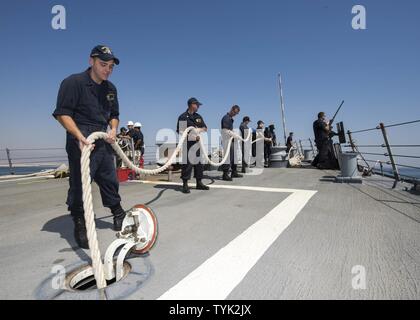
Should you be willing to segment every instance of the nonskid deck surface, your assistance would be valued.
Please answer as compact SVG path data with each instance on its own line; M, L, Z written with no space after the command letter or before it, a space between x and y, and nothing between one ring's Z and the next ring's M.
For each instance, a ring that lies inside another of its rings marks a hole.
M420 299L420 197L407 191L391 190L389 180L376 176L368 178L363 184L341 184L332 182L336 172L311 169L280 169L268 168L260 175L247 175L230 183L220 180L221 172L209 171L204 181L212 188L208 191L193 190L189 195L181 194L179 185L156 180L149 183L127 182L119 186L125 209L139 203L145 203L154 210L159 222L159 239L149 256L137 259L146 259L149 267L147 278L127 299L193 299L198 298L225 299ZM68 186L67 179L0 182L0 267L0 299L37 299L35 289L50 275L55 265L69 266L82 260L89 261L89 251L77 249L73 237L73 225L64 204ZM99 241L102 254L115 238L110 212L102 206L98 190L94 185L94 204ZM180 182L175 176L172 182Z

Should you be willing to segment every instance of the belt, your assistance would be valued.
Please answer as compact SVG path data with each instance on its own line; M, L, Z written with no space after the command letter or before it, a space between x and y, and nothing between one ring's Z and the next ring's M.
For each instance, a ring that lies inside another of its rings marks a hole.
M76 123L80 130L81 129L87 130L91 132L99 131L106 132L107 128L107 125L97 124L80 124Z

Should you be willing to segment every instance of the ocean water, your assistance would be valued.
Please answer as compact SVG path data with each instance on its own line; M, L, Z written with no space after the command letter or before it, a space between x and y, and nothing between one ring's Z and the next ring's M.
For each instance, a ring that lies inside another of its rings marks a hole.
M399 174L404 177L411 177L420 179L420 169L409 168L405 168L399 167L398 170L399 170ZM391 168L384 168L384 173L389 174L393 174L393 172ZM374 171L378 174L380 174L380 172L379 168L376 168Z
M42 171L43 170L54 169L58 166L30 166L26 167L14 167L13 170L15 175L22 175L34 173ZM11 173L9 167L0 167L0 176L6 175L10 175Z

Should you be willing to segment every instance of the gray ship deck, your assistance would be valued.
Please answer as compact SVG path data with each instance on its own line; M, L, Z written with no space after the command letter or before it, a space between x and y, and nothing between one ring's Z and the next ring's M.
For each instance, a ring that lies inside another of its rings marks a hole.
M220 172L209 171L205 183L212 183L209 191L192 190L191 194L185 195L178 191L179 187L164 182L145 184L132 182L122 183L120 187L124 207L128 208L138 203L148 204L154 211L159 221L159 238L149 256L137 258L147 260L149 270L145 280L127 299L194 298L193 282L208 281L223 291L227 299L420 299L420 199L418 195L403 190L390 190L390 180L377 176L370 177L361 184L339 184L332 181L337 172L308 169L280 169L268 168L260 175L248 175L233 182L220 181ZM76 248L72 234L73 226L64 204L68 183L66 179L56 180L33 180L0 182L0 284L0 299L37 299L36 288L49 276L55 264L70 265L81 260L89 261L89 251ZM112 227L112 218L108 210L102 207L98 189L94 186L94 203L99 241L102 254L115 237ZM267 241L265 231L259 223L271 223L266 216L270 211L282 219L282 214L288 217L283 230L277 230L277 236L264 248L254 247L260 241ZM236 186L275 188L317 191L302 202L303 209L278 206L297 190L236 188ZM352 282L356 274L351 273L358 264L366 269L366 289L353 289ZM223 254L228 254L231 249L235 253L228 256L230 260L245 259L241 270L230 270L231 260L224 269ZM239 273L238 279L231 281L230 274ZM241 239L250 240L248 250ZM288 210L298 210L294 217Z

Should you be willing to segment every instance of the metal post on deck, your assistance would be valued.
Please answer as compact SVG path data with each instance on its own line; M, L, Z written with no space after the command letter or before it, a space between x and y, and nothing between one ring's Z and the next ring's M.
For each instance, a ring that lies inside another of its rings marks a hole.
M135 162L135 155L134 142L132 137L130 140L130 145L132 158L131 159L134 164L135 165L136 165Z
M355 152L355 147L352 137L350 129L349 131L348 129L347 133L349 137L350 146L351 146L353 152Z
M14 175L14 172L12 163L10 155L10 151L7 147L6 149L7 157L9 165L10 173L10 174Z
M313 154L314 158L315 156L315 151L313 143L311 139L312 138L307 139L309 140L310 144Z
M399 180L400 182L400 177L397 166L396 165L393 156L392 151L390 146L385 128L385 125L382 123L380 123L379 126L382 132L385 144L386 147L388 152L388 156L390 160L392 167L395 180L392 188L395 188L398 182Z
M301 140L299 140L300 150L301 150L301 154L304 155L304 151L302 145Z
M287 144L286 127L285 115L284 104L283 93L282 86L282 82L281 75L282 74L278 73L278 81L280 93L280 103L282 119L283 127L284 141L285 145Z

